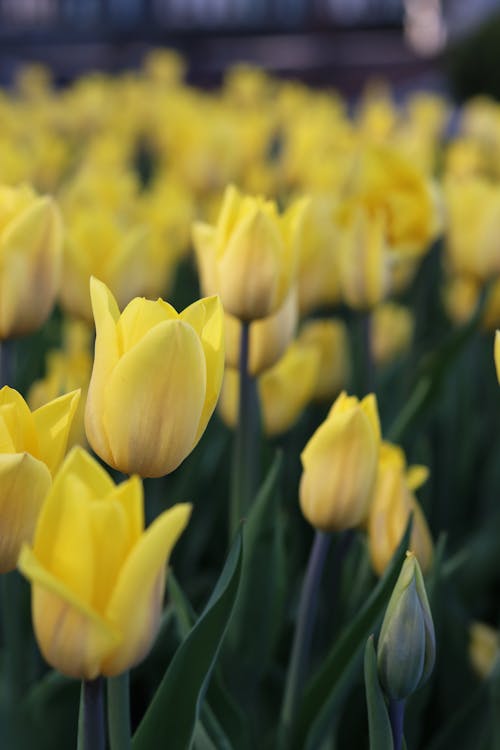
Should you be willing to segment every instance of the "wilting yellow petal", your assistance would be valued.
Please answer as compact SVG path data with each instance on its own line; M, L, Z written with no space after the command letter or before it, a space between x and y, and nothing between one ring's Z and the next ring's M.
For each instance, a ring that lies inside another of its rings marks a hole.
M123 567L107 609L108 619L124 637L118 647L103 663L102 673L111 676L118 674L140 661L149 650L158 628L163 599L165 575L165 566L174 545L187 524L191 513L191 506L187 504L179 504L161 514L146 531L130 554Z

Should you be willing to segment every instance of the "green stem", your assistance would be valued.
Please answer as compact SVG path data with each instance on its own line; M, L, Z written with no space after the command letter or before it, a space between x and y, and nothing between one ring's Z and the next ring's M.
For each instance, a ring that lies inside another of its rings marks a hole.
M21 601L21 581L16 570L2 575L2 620L4 644L5 676L6 683L5 690L8 705L15 706L23 694L24 658L24 651L22 634Z
M120 675L107 679L107 702L108 730L110 746L110 750L130 750L131 746L130 700L129 672L127 671Z
M389 714L393 739L393 744L394 750L401 750L403 745L403 736L404 714L405 705L404 700L389 699Z
M329 534L316 530L301 593L298 615L287 676L281 716L282 733L281 738L281 748L287 748L293 734L293 725L302 691L316 616L317 605L322 572L331 539Z
M230 538L232 539L244 514L249 510L258 484L258 455L259 405L256 379L251 376L248 370L249 354L250 322L241 322L241 330L239 371L239 393L238 422L235 433L231 488L230 523Z
M103 686L103 677L98 677L93 680L83 680L81 689L80 708L78 726L78 739L77 750L105 750L104 713Z

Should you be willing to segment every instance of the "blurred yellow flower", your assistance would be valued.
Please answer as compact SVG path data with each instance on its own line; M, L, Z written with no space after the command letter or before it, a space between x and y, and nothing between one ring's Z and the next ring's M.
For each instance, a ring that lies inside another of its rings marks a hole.
M127 474L136 473L145 477L161 476L174 470L194 448L204 431L218 399L224 369L223 313L219 298L213 297L199 300L178 314L172 306L160 299L154 302L141 298L133 299L121 314L113 296L104 283L93 278L91 282L91 296L96 328L95 355L86 408L85 423L89 443L98 455L110 465Z
M109 676L117 675L141 661L151 648L160 622L166 575L165 567L173 547L188 522L191 510L190 504L179 504L164 512L144 531L143 485L136 476L116 486L104 469L81 448L74 448L56 476L39 518L32 547L24 545L19 560L19 569L32 585L32 611L35 634L42 653L48 663L67 676L90 680L101 674Z
M284 355L274 366L267 370L258 379L258 390L261 415L264 432L268 437L274 437L288 431L299 418L305 408L312 398L317 377L319 358L318 354L313 347L296 342L291 344ZM239 370L226 368L219 406L219 412L224 422L233 429L236 425L238 418L239 390Z
M357 526L363 522L367 516L375 485L380 439L380 428L376 398L372 393L361 401L342 392L334 403L326 419L310 439L301 455L303 470L299 489L301 509L305 517L315 528L325 531L339 531Z
M313 347L319 354L318 375L312 399L319 401L332 401L348 383L351 373L351 357L347 329L343 321L334 319L313 319L302 324L298 339L300 343Z
M0 272L0 340L30 333L40 328L51 312L59 286L62 249L62 228L59 210L50 196L39 196L29 187L24 185L18 188L0 186L0 246L2 261Z
M195 225L194 240L202 286L205 293L219 293L226 312L243 321L248 321L268 317L283 305L296 276L298 226L302 214L292 206L285 214L279 215L275 202L242 195L231 185L225 193L217 224L213 227Z
M388 302L378 306L373 310L371 324L371 347L374 360L378 365L386 365L407 351L410 347L414 328L414 318L410 309L396 303Z
M474 622L470 625L469 632L469 655L472 666L477 675L483 679L487 679L491 673L496 660L500 652L500 641L498 631L492 627L482 622Z
M31 412L22 395L5 385L0 392L0 573L15 569L22 542L31 540L37 518L52 481L52 477L58 468L65 454L68 436L79 399L78 390L62 396Z
M249 336L249 351L248 372L255 377L273 365L283 356L295 333L298 319L297 298L296 289L292 287L284 303L274 314L250 323ZM226 313L224 317L225 321L225 343L226 363L229 368L239 368L241 324L238 319Z

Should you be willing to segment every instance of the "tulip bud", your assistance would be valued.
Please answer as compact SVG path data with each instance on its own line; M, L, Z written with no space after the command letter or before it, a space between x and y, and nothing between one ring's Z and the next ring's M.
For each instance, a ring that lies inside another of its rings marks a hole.
M41 327L52 310L59 285L62 254L62 227L59 209L49 196L38 197L31 188L23 186L19 188L0 187L0 242L2 262L0 274L0 297L2 301L0 309L0 339L31 333Z
M375 362L379 365L386 365L408 350L413 335L414 321L411 311L403 306L392 303L385 303L376 307L372 315L371 338L371 348Z
M498 631L490 626L480 622L473 622L469 629L469 652L470 660L475 671L480 678L485 679L489 676L500 653L500 641Z
M267 317L277 311L285 301L296 275L297 245L297 231L302 212L292 209L280 216L276 205L271 201L242 195L231 185L226 191L216 227L195 225L193 236L199 269L203 287L219 294L226 312L246 322Z
M121 314L113 296L105 284L93 278L91 282L91 297L96 326L95 356L85 413L85 425L89 443L98 455L110 465L127 474L136 473L145 477L157 477L173 471L193 449L202 435L218 399L224 367L223 312L219 299L215 297L199 300L178 314L172 306L160 299L155 302L139 298L132 300Z
M78 446L70 453L56 476L38 520L33 546L24 545L19 560L19 569L32 584L32 615L37 641L46 661L65 675L90 680L100 675L115 676L141 661L150 650L160 622L166 575L165 567L171 551L190 518L190 504L179 504L161 513L145 531L143 493L141 481L136 476L116 486L98 462Z
M303 514L315 528L325 531L336 531L355 527L365 520L372 497L375 482L380 440L380 427L376 399L372 393L360 401L342 392L334 403L327 418L310 439L301 455L303 470L300 486L300 503Z
M399 701L407 698L427 680L433 670L435 659L435 638L433 621L421 571L415 556L409 552L399 575L385 614L379 639L377 651L379 676L385 692L391 699Z

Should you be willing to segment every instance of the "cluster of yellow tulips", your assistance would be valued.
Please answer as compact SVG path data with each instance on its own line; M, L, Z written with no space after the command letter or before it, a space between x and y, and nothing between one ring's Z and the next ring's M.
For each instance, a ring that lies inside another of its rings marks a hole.
M203 92L184 83L184 61L171 51L150 52L140 70L119 75L88 74L62 90L55 87L46 68L34 65L20 71L13 91L0 94L0 323L2 388L0 398L0 570L7 575L16 568L30 581L33 628L44 659L62 674L91 684L102 675L113 679L144 660L162 624L168 558L201 497L190 497L155 516L145 511L145 480L174 473L202 440L214 412L235 433L232 484L214 548L223 549L224 530L244 539L241 590L249 592L261 506L268 502L266 484L257 496L260 468L272 439L303 465L300 480L289 485L315 535L300 601L291 659L279 668L286 677L280 728L274 738L281 748L317 747L318 722L306 729L301 710L319 581L333 534L341 559L356 529L381 592L356 632L365 640L395 585L407 546L411 550L391 599L378 644L378 679L373 678L370 645L364 662L369 708L376 685L388 706L393 748L400 748L403 703L431 674L435 656L434 629L422 576L442 566L425 513L415 494L430 476L427 466L407 462L402 432L431 396L432 377L424 374L390 430L377 390L414 350L416 331L427 311L414 303L411 290L441 238L438 298L452 325L492 330L500 324L500 106L484 98L465 104L450 131L451 107L442 96L418 92L399 107L382 84L369 86L353 112L337 94L278 79L251 67L235 66L216 92ZM488 625L472 625L472 664L485 679L499 649ZM235 744L203 744L197 732L214 726L199 709L207 686L200 681L188 740L198 737L197 747L239 747ZM13 387L33 341L43 341L44 360L31 370L22 395ZM241 611L228 637L234 652L246 644ZM129 747L119 743L111 729L111 750ZM497 333L496 360L500 380L500 344ZM164 298L181 299L180 312ZM182 646L196 639L196 624ZM264 605L248 594L256 612ZM205 671L210 676L219 645ZM200 291L191 283L195 266Z

